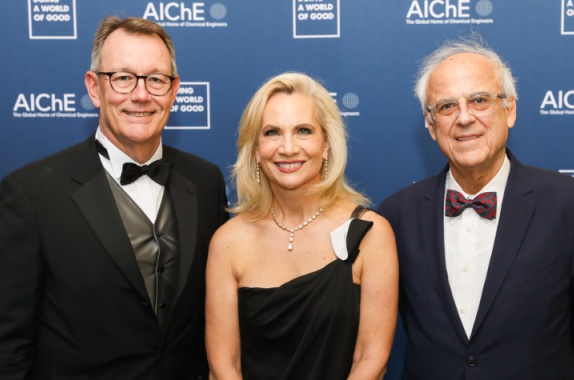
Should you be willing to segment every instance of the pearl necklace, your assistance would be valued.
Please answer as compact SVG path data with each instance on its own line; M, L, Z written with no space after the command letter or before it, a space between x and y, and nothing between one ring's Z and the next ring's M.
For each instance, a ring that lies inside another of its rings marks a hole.
M292 243L294 239L294 232L300 230L304 227L306 226L313 221L316 217L320 215L320 214L323 210L321 207L318 212L302 224L301 223L298 227L292 228L287 227L280 224L277 220L274 209L271 209L272 215L274 220L278 227L282 229L290 232L290 236L289 240L290 242L287 248L289 252L290 251L294 248L293 247Z

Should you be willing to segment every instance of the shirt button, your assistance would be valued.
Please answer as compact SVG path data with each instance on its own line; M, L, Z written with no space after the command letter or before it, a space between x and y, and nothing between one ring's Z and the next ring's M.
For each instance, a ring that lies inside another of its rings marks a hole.
M161 302L163 303L159 303L161 304L159 305L161 309L165 309L166 307L166 303L165 302Z
M462 312L462 314L466 313L466 308L465 307L461 307L459 310L461 314Z
M473 232L474 228L473 226L467 226L466 229L467 232Z
M466 273L467 272L469 271L468 265L467 267L466 265L462 267L462 271Z

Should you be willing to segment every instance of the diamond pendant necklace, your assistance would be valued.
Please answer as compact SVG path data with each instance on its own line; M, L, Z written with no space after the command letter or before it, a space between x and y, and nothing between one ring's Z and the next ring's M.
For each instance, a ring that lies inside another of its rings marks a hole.
M292 228L287 227L280 224L277 220L274 209L272 208L271 210L273 218L278 227L282 229L290 232L289 244L287 248L289 252L290 251L294 248L293 247L292 243L294 239L294 232L295 232L302 229L302 228L306 226L313 221L316 217L320 215L320 213L324 210L321 208L319 208L319 211L314 215L302 224L301 223L298 227Z

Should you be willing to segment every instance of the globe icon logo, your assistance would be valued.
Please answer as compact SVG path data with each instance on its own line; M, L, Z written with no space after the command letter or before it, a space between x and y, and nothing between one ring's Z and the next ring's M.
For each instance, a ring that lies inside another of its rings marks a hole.
M225 6L224 5L219 3L214 3L210 8L210 13L211 17L217 20L219 20L223 19L226 15L227 11Z
M487 16L492 12L493 8L493 7L492 3L488 0L480 0L476 5L475 9L477 13L481 16Z
M343 106L348 109L353 109L358 106L359 102L359 99L357 95L353 93L348 93L343 96L342 101Z
M94 109L95 109L95 107L89 96L89 95L85 94L81 99L81 105L85 110L90 111Z

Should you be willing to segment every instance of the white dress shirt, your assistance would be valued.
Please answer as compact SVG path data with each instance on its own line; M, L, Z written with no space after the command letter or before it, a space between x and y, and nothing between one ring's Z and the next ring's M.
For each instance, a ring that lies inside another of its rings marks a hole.
M116 181L154 224L155 222L164 192L164 186L157 183L146 175L142 176L133 183L123 186L120 183L121 176L124 163L133 163L142 166L123 152L107 139L101 132L100 127L96 132L96 138L108 152L109 160L99 154L102 164L105 169ZM152 157L144 165L148 165L162 158L163 153L161 140L158 148Z
M445 202L446 202L446 190L455 190L461 193L466 198L473 199L480 194L486 192L497 192L497 202L496 219L488 220L480 216L472 207L468 207L463 213L455 217L444 216L444 235L446 267L449 283L458 312L467 336L470 338L480 302L492 252L501 211L502 202L510 170L510 161L506 155L504 162L497 175L477 194L471 195L464 192L449 171L446 177Z

